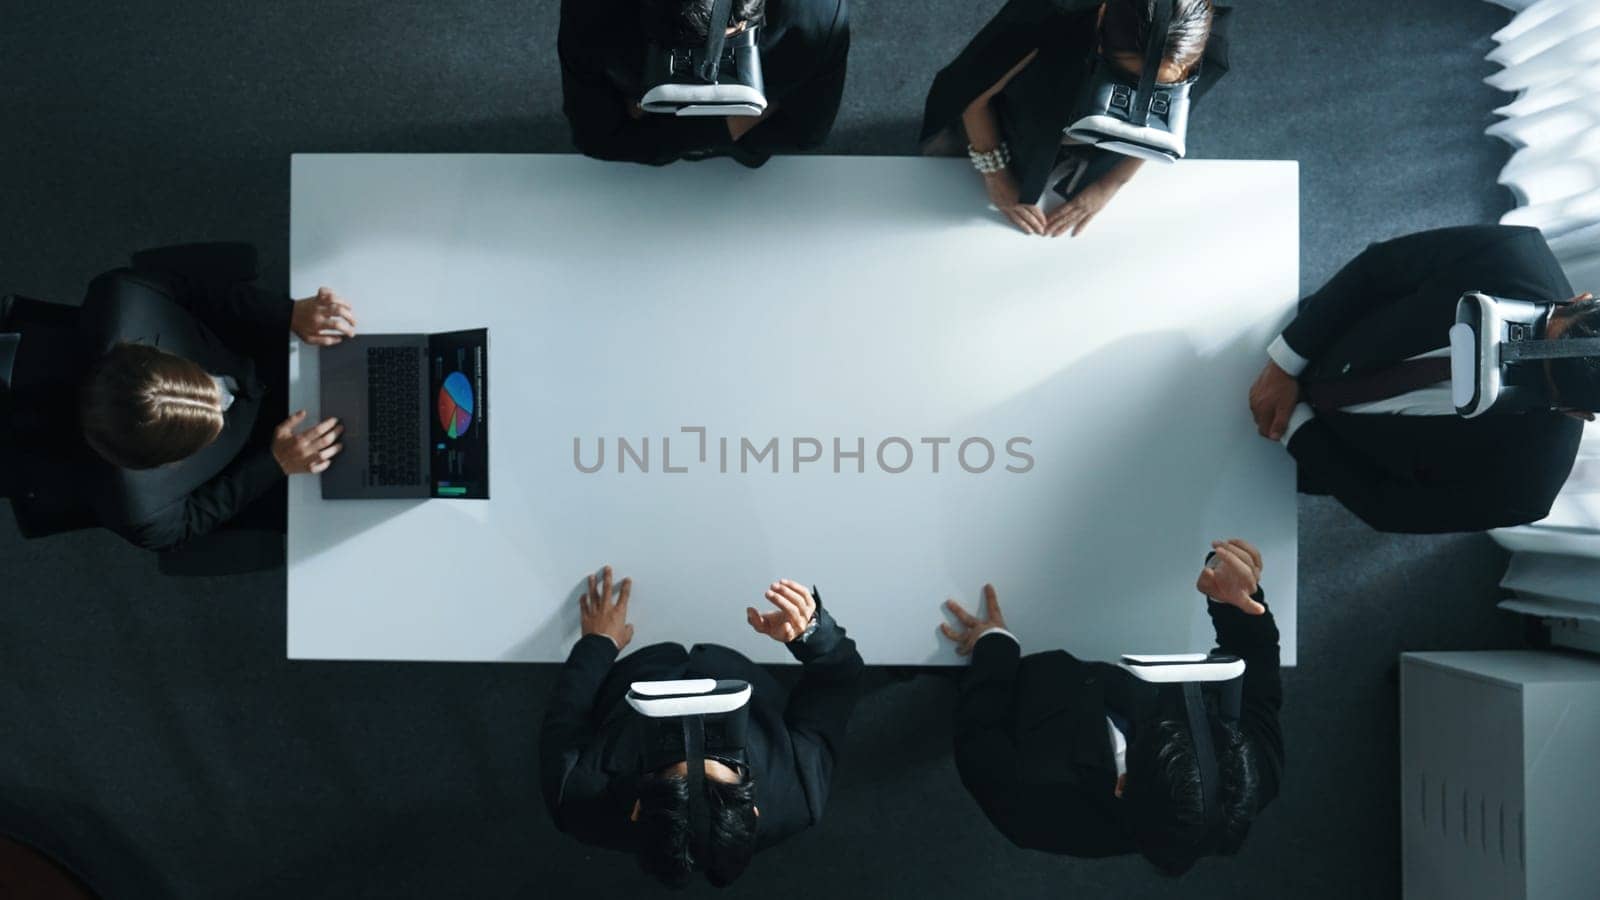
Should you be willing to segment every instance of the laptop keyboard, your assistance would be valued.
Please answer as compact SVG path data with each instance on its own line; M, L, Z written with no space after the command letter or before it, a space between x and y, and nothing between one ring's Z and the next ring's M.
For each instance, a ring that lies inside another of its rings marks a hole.
M415 347L372 347L367 349L368 381L369 483L376 486L412 486L422 483L421 461L422 449L419 445L420 411L418 384L422 353Z

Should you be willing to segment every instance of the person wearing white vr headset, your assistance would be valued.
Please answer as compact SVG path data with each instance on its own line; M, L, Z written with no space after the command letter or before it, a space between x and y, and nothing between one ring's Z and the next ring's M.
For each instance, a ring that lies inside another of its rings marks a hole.
M1372 245L1302 304L1296 316L1267 350L1268 361L1249 392L1248 403L1261 436L1281 442L1299 463L1301 492L1331 496L1379 531L1428 533L1474 531L1531 523L1547 516L1575 461L1584 423L1600 406L1600 348L1583 343L1600 335L1600 306L1588 294L1576 295L1539 231L1532 228L1486 225L1423 232Z
M985 584L983 617L973 616L952 599L944 605L959 624L941 623L941 630L972 663L961 679L955 714L955 758L961 780L993 825L1018 847L1072 856L1097 858L1138 852L1169 877L1183 874L1203 856L1236 854L1257 814L1276 797L1284 765L1278 631L1259 584L1262 557L1248 541L1215 541L1197 581L1215 629L1217 648L1210 653L1172 657L1125 656L1121 666L1080 660L1063 649L1022 656L1020 639L1007 629L994 586Z
M600 0L562 0L558 42L563 84L563 108L579 151L599 159L662 165L679 160L729 156L750 167L760 166L773 154L819 147L831 129L842 97L849 45L847 0Z
M854 643L823 607L817 592L788 579L772 583L763 594L773 611L745 610L751 629L783 644L803 667L797 685L786 691L772 674L730 648L713 645L654 644L618 660L634 635L628 616L632 579L615 583L609 565L590 577L580 605L582 635L565 662L546 709L540 733L540 779L544 800L558 828L586 844L634 853L643 869L670 886L684 886L698 869L715 885L726 886L742 873L753 855L819 822L865 667Z
M1186 156L1190 104L1208 92L1228 70L1228 26L1232 9L1209 0L1010 0L934 81L926 100L921 139L925 154L966 153L982 177L992 205L1026 234L1054 236L1081 233L1146 161L1170 162ZM1043 202L1049 191L1065 201L1047 211Z

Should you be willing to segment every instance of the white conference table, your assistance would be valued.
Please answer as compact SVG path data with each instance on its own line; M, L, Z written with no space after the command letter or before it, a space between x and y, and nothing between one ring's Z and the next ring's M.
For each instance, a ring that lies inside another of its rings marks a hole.
M1298 168L1294 162L1193 161L1145 168L1078 239L1028 237L1001 223L965 160L874 157L779 157L757 172L724 160L654 169L562 155L295 155L292 164L292 292L299 298L326 284L353 302L364 333L489 329L490 501L322 501L315 477L290 479L286 652L294 659L562 661L580 632L576 599L585 575L605 563L633 579L634 644L721 642L764 662L791 662L785 649L748 629L744 611L780 576L814 584L870 664L955 664L961 661L936 631L946 596L976 607L983 582L995 583L1009 625L1029 651L1063 647L1085 658L1206 649L1213 634L1194 580L1212 538L1252 539L1265 555L1264 585L1281 630L1284 663L1295 662L1297 530L1293 460L1253 431L1245 393L1298 294ZM291 358L292 407L317 411L317 353L296 343ZM617 451L621 437L637 455L648 438L648 472ZM591 467L603 438L605 467Z

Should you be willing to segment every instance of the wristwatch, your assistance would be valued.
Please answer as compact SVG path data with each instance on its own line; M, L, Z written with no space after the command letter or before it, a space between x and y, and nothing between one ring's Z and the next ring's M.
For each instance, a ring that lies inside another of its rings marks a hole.
M811 594L815 606L806 628L795 640L805 642L817 630L819 623L819 614L822 604L819 591L812 585Z

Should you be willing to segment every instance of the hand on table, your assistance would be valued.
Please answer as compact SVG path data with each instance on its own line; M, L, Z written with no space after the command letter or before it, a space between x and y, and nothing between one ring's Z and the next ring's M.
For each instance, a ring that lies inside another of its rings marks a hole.
M1014 175L1009 168L983 175L986 190L991 204L1003 214L1024 233L1035 235L1043 234L1046 226L1045 216L1038 206L1019 202L1019 189Z
M344 429L337 419L330 417L298 434L294 431L306 418L306 410L300 410L293 414L276 428L271 448L275 460L287 475L321 473L329 467L331 458L341 452L342 444L337 443Z
M769 636L780 643L788 643L801 636L810 625L815 614L816 606L811 591L793 580L784 579L770 585L763 596L776 607L776 611L761 614L753 607L747 607L747 621L756 632Z
M594 574L588 575L587 590L580 598L581 635L586 636L596 634L608 636L615 643L619 652L630 642L634 632L633 626L626 621L631 587L631 578L623 578L614 593L612 568L608 565L601 569L601 581L597 584Z
M773 109L770 105L760 116L731 115L726 117L727 127L731 138L736 142L741 139L759 124L766 119Z
M940 631L956 644L957 653L962 656L970 655L979 637L990 630L1007 628L997 598L997 593L992 584L985 584L982 591L984 606L984 618L980 620L969 613L955 599L947 599L944 605L956 618L961 626L960 630L953 628L947 623L941 623Z
M1253 599L1253 594L1257 591L1262 570L1262 559L1258 549L1242 539L1212 542L1214 555L1200 573L1196 587L1212 601L1236 607L1249 615L1263 615L1266 611L1265 606Z
M291 319L291 330L306 344L317 346L331 346L339 343L346 337L354 337L356 322L352 308L330 289L322 287L314 297L294 301Z
M1275 441L1281 440L1293 410L1299 401L1300 391L1299 382L1282 369L1275 361L1269 361L1258 376L1249 391L1248 397L1250 409L1259 433L1265 438Z
M1070 231L1073 237L1080 235L1092 220L1102 211L1119 189L1121 185L1108 178L1101 178L1083 189L1070 200L1054 210L1048 215L1045 233L1051 237L1058 237Z

